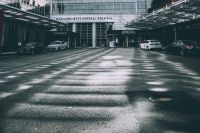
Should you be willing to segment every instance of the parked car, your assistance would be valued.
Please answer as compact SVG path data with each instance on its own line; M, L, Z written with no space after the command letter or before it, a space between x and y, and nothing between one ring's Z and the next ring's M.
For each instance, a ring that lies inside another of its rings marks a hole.
M199 57L200 53L200 44L198 43L197 44L196 49L196 53Z
M44 45L42 43L36 42L31 42L26 44L24 45L26 46L17 49L17 53L20 54L32 54L32 55L36 53L44 53Z
M171 53L173 54L177 54L183 56L187 54L196 54L196 53L198 49L197 42L188 40L177 40L179 41L174 41L174 42L166 46L165 51L166 54L171 54Z
M18 54L19 55L25 53L23 51L23 47L18 47L16 50L16 54Z
M47 46L47 50L61 50L65 49L69 47L67 42L61 41L55 41L51 43Z
M149 50L156 49L162 50L163 48L162 44L160 44L162 43L156 40L146 40L140 44L140 48L143 49Z

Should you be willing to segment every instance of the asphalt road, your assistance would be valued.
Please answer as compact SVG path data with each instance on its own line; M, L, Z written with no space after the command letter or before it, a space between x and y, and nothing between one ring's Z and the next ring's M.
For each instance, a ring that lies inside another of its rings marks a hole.
M80 49L46 53L32 56L30 55L18 56L14 55L8 56L0 56L0 133L178 133L183 132L188 133L196 133L200 132L200 59L195 57L183 57L172 55L167 55L152 51L143 51L138 49L128 48L105 49Z

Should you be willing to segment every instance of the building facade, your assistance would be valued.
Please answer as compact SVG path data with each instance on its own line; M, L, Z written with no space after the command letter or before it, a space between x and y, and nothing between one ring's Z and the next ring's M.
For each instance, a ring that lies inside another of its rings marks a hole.
M76 47L99 47L103 46L108 45L109 41L119 42L119 38L115 35L108 35L108 31L112 30L113 31L126 31L131 29L125 28L125 24L130 21L134 19L140 15L147 13L147 10L150 6L151 0L95 0L51 0L50 3L51 9L50 14L50 18L67 23L69 24L67 30L70 30L76 33L75 43ZM125 37L121 40L127 40Z

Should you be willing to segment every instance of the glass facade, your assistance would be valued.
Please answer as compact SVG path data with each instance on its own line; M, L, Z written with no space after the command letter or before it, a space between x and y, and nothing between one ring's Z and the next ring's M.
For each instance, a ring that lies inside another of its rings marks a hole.
M147 0L105 0L63 0L52 0L52 8L53 12L52 13L53 15L64 14L106 14L138 14L144 13L146 12Z
M111 24L112 30L127 30L124 26L128 21L133 20L136 16L147 13L147 8L149 7L151 0L51 0L51 17L56 20L64 22L70 24L71 27L73 27L71 24L73 24L74 28L70 28L70 30L76 33L76 47L89 47L93 46L102 47L108 45L108 41L115 37L108 37L107 33L108 29L108 25ZM93 25L95 22L95 26Z
M77 39L78 37L77 42L77 47L91 47L92 45L92 23L78 23L77 26L77 33L76 31L77 35Z
M107 27L106 23L97 23L96 26L96 35L97 45L98 47L102 47L106 45L107 44L107 40L106 31Z

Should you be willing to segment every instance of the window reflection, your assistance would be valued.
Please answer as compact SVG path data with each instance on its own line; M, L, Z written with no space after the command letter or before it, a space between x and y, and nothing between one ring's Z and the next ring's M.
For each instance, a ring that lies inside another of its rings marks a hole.
M53 0L53 13L54 15L59 14L99 14L138 14L145 13L146 11L146 1L144 0L137 1L133 0L130 0L126 2L119 2L121 1L116 2L115 0L104 1L100 0L96 0L95 2L90 0L87 1L87 0L83 2L82 0L76 0L78 1L70 0Z

